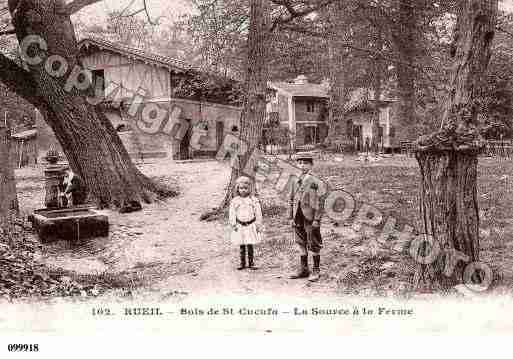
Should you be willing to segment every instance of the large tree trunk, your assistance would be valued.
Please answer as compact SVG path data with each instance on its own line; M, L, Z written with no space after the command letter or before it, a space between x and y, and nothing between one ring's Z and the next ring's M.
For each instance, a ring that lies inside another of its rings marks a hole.
M396 64L398 93L400 98L398 113L398 118L399 122L396 127L396 138L403 140L413 140L415 137L414 125L415 127L416 101L415 82L416 74L414 66L415 62L416 46L416 32L417 23L414 0L398 0L398 25L394 32L393 39L399 55L400 62Z
M463 0L460 5L452 54L453 68L450 93L446 106L442 129L434 134L420 138L417 142L416 156L419 164L422 177L421 200L421 214L424 221L425 233L431 235L434 241L435 251L441 250L433 263L419 264L414 279L414 287L421 288L427 286L433 289L445 289L462 282L462 271L467 263L479 261L479 217L476 187L478 155L483 145L477 126L477 113L479 109L476 101L482 82L482 76L486 71L491 54L491 45L494 35L498 6L498 0ZM467 259L458 261L454 271L449 270L454 263L456 250ZM420 251L428 251L421 246Z
M12 215L17 213L18 207L15 180L10 148L11 146L10 130L1 123L0 124L0 232L7 229Z
M372 81L372 86L374 93L374 99L379 102L381 100L383 77L383 75L386 71L386 64L381 58L374 57L372 67L374 74ZM380 141L379 134L380 122L379 124L380 112L379 106L376 110L377 110L377 114L373 117L372 126L372 150L377 153L380 149L381 142ZM383 49L383 43L382 32L378 28L378 33L376 34L374 47L376 53L380 53Z
M346 100L347 91L346 80L346 57L347 59L346 49L340 45L340 41L346 37L347 25L344 19L344 5L340 2L336 2L328 8L332 11L331 20L334 24L334 31L335 36L331 36L328 40L329 54L330 93L328 121L328 134L325 142L329 145L339 141L347 142L350 141L350 134L347 133L347 125L344 120L344 108Z
M8 202L9 194L9 175L7 170L8 168L7 164L10 160L9 155L8 142L10 141L7 135L7 129L0 124L0 232L5 229L9 221L9 200Z
M160 189L139 172L132 162L126 150L112 125L102 112L86 100L86 96L92 94L92 88L80 90L73 86L69 91L64 87L76 67L82 68L78 55L78 49L74 31L69 15L64 10L64 0L9 0L9 6L19 43L29 35L37 35L44 39L48 47L46 54L35 45L31 56L37 54L43 58L58 55L65 59L68 66L66 74L60 77L51 76L45 68L45 62L34 65L28 65L30 76L34 83L34 87L44 105L42 109L46 120L53 130L61 145L72 169L83 178L90 193L100 207L114 206L124 210L140 208L140 201L150 202L154 194L171 195L171 191Z
M225 197L220 207L216 212L219 213L226 209L233 195L233 189L236 179L242 175L253 176L255 173L244 173L246 166L257 146L261 136L265 118L266 106L266 97L267 83L269 75L268 64L268 57L271 35L270 30L270 10L269 1L265 0L251 0L250 5L250 24L247 43L248 43L248 59L246 71L245 90L245 99L241 121L240 142L243 149L238 159L238 166L234 166L231 173L230 180ZM210 216L205 216L202 218L207 218Z

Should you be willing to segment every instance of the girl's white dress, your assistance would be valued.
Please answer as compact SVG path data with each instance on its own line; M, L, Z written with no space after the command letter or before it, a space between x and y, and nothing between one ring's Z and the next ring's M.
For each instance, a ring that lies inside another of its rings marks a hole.
M233 231L233 226L230 233L231 242L235 245L255 244L262 241L262 237L261 233L257 232L257 226L262 229L262 213L260 204L257 198L253 196L243 197L237 196L232 199L229 210L229 222L231 226L236 225L237 227L237 231ZM254 219L256 220L252 223L245 226L237 223L237 219L242 222L248 222Z

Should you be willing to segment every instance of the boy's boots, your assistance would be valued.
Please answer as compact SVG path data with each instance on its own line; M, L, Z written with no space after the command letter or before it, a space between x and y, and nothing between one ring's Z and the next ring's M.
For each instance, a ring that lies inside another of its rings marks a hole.
M244 245L240 245L240 266L236 269L241 270L246 268L246 246Z
M297 273L290 276L290 279L294 279L305 278L309 277L308 260L308 256L306 255L301 255L300 258L300 267Z
M310 275L308 280L311 282L315 282L319 280L320 278L320 255L316 254L318 255L313 255L313 267L312 274Z
M247 245L248 249L248 267L253 270L256 270L257 268L254 264L254 247L252 244L248 244L250 245Z

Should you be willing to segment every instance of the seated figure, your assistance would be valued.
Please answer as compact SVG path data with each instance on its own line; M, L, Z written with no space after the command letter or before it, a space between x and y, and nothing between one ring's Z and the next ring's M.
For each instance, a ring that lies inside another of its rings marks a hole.
M69 168L67 168L63 183L63 190L59 196L60 207L71 207L79 205L84 204L87 195L86 190L81 177L76 174Z

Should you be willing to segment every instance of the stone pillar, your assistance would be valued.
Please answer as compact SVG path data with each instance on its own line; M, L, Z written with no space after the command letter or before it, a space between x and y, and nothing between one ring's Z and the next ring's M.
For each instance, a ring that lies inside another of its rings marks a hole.
M50 208L59 208L58 193L59 195L59 186L62 185L65 175L65 171L66 167L59 165L49 165L44 169L45 181L45 198L44 203L45 207Z

